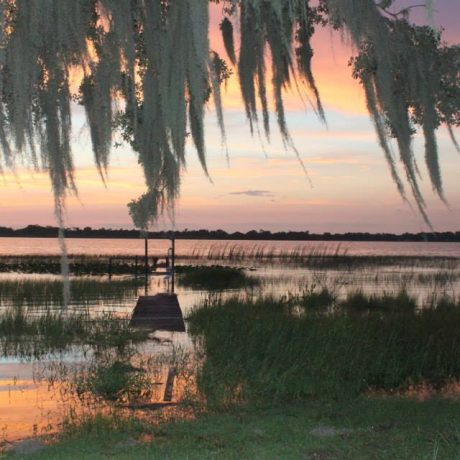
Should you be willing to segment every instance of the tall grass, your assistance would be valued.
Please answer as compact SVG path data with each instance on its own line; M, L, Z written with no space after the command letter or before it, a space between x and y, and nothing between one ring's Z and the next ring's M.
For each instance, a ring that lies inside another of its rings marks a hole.
M376 312L393 312L399 314L416 311L417 303L413 297L409 296L406 290L402 289L396 294L388 293L378 294L374 293L370 294L366 294L361 290L353 291L348 294L345 299L338 304L338 307L346 311L351 312L371 313Z
M189 315L190 331L203 351L203 364L198 377L199 386L211 401L222 403L241 398L245 400L293 400L314 397L352 397L372 389L392 390L423 382L438 388L460 376L460 307L457 302L454 308L436 308L421 310L408 308L407 298L386 296L383 310L376 311L368 305L369 314L354 314L351 308L351 298L333 313L292 315L291 303L270 298L248 299L244 301L236 299L204 304Z
M58 278L52 278L44 279L25 277L19 277L14 279L6 279L0 280L0 305L19 306L45 308L52 306L62 306L63 302L63 296L62 279ZM131 297L135 297L141 284L141 280L124 278L108 280L107 278L89 277L71 277L71 303L75 303L81 306L89 306L94 305L103 300L120 300Z
M327 308L333 306L337 298L337 296L335 292L326 286L322 286L318 290L316 284L312 284L302 291L299 295L291 297L290 300L291 303L298 304L305 309L311 310L315 310Z
M69 270L72 275L103 275L108 274L110 264L110 270L112 275L127 274L142 274L144 270L143 267L143 256L137 256L137 264L134 256L121 256L114 257L110 263L111 256L85 255L69 255ZM26 255L8 256L0 255L0 272L10 272L28 274L40 273L47 274L61 274L60 256L56 255Z
M458 269L460 265L460 257L435 256L385 255L357 255L349 254L347 249L340 245L319 245L315 247L300 245L292 249L284 250L273 246L258 243L251 246L244 246L234 243L219 244L196 248L190 255L177 255L180 260L192 259L204 261L223 261L241 263L245 262L272 263L283 262L283 264L296 265L312 268L349 270L362 267L389 266L396 266L409 268L432 267L438 267L448 270Z
M197 248L192 251L190 256L179 256L180 259L190 258L195 260L237 262L235 263L247 262L272 263L282 261L289 264L301 264L317 258L345 256L348 251L339 245L310 247L301 245L288 250L284 250L273 246L259 243L252 246L243 246L229 243L224 245L220 244Z
M118 356L106 362L97 362L88 369L78 375L75 380L75 385L76 391L80 398L84 399L88 394L104 401L120 403L126 403L131 401L150 400L153 396L155 392L155 382L152 381L152 376L147 373L144 369L135 367L130 363L129 359L123 359Z
M180 286L187 287L194 289L219 290L237 289L253 287L259 284L259 279L250 276L241 268L221 266L177 266L176 271L178 278L178 283Z
M89 313L74 313L51 310L50 309L36 316L25 308L12 308L6 310L0 317L0 347L2 356L16 356L34 358L39 358L51 352L64 351L75 345L81 346L87 345L96 351L111 348L122 351L130 344L147 340L147 332L133 329L129 325L129 318L119 318L108 313L96 318L90 318Z

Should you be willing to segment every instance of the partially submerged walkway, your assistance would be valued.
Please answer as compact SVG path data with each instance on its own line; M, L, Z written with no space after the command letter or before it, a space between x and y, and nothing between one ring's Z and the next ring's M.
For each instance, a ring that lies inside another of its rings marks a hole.
M162 330L176 332L185 332L185 326L181 309L179 305L178 299L176 294L158 294L153 296L140 296L133 311L131 322L131 326L150 328L156 330Z

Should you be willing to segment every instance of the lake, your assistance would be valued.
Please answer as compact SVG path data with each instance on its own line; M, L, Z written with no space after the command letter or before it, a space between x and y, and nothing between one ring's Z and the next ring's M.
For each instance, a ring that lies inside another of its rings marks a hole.
M443 256L460 257L460 243L416 242L344 242L322 241L298 241L198 240L176 240L176 253L180 256L190 256L214 251L219 252L236 248L243 251L252 251L256 248L262 248L267 252L281 252L299 251L307 253L320 250L334 253L338 248L350 255L375 256L403 256ZM74 238L66 240L69 254L106 255L142 255L144 251L144 239L80 239ZM0 238L0 255L44 255L60 253L58 240L51 238ZM169 245L169 240L150 240L149 249L152 254L158 253L165 254Z
M185 370L177 380L179 389L193 372L187 366L188 353L193 354L193 345L187 333L152 330L147 336L139 336L128 324L138 296L166 292L171 288L169 277L136 278L130 275L108 276L71 276L71 299L68 308L62 310L62 279L57 274L0 273L0 423L4 443L36 434L60 431L63 418L102 407L107 408L114 402L101 381L126 367L142 368L133 387L149 402L163 402L169 369L176 367L178 358ZM183 274L178 273L175 288L182 311L185 317L198 305L216 298L259 296L290 299L327 289L336 303L351 293L361 292L367 295L392 295L402 291L414 298L419 308L428 307L441 298L458 299L460 292L460 243L242 241L176 240L177 265L209 265L230 266L244 274L243 283L216 288L209 279L187 282ZM67 239L69 254L93 256L143 255L144 243L143 239ZM17 256L59 255L58 240L43 238L0 238L0 255ZM169 240L149 240L150 254L167 254ZM116 396L118 405L128 405L134 395L121 393ZM14 328L22 321L28 327L15 335ZM63 318L47 317L51 313L63 314ZM176 390L173 400L179 400L181 391Z

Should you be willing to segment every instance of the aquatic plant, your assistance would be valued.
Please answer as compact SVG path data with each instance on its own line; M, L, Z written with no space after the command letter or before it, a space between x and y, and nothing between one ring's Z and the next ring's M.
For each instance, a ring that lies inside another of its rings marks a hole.
M146 399L150 399L154 392L155 385L151 378L144 369L134 367L128 360L121 361L117 356L116 358L104 363L98 361L90 369L86 369L75 382L76 390L80 395L89 392L98 397L110 402L126 403L132 400Z
M144 258L141 256L131 256L127 255L111 256L74 255L72 254L67 257L68 263L68 276L93 275L121 275L130 274L137 275L145 272L144 263ZM37 255L31 256L27 255L9 256L0 255L0 272L12 272L22 274L61 274L60 256L52 255ZM154 269L158 257L152 256L149 259L149 263ZM136 280L131 280L131 283L135 284Z
M316 285L312 284L305 289L303 291L300 295L293 299L294 304L300 304L303 308L311 310L315 310L322 309L329 307L333 305L337 297L335 293L330 289L326 286L322 286L319 290Z
M20 307L6 309L0 316L0 350L2 356L19 356L25 358L38 358L50 353L69 350L73 346L86 346L96 352L100 352L108 349L115 349L121 354L127 350L131 344L147 340L148 332L134 329L129 326L129 318L121 318L109 313L103 314L98 317L91 318L88 312L73 312L50 309L37 313L26 308Z
M391 390L406 388L410 385L424 383L438 388L460 378L460 356L457 345L460 339L460 309L458 304L445 308L443 299L433 308L418 310L401 293L395 296L383 296L385 305L373 298L382 308L372 314L352 314L344 308L317 314L296 315L292 313L289 302L272 298L235 298L203 303L188 315L189 331L196 339L198 350L202 352L203 363L198 376L199 387L211 402L226 403L237 400L288 401L317 397L350 398L372 389Z
M254 287L259 284L259 279L250 276L241 268L218 266L177 266L176 271L179 285L197 289L218 290L222 290Z
M406 290L402 289L396 294L387 293L379 294L365 294L361 289L354 292L349 292L344 300L338 303L337 307L344 310L344 311L357 313L394 312L402 313L413 312L416 310L417 306L416 300L408 294Z
M0 279L0 305L5 307L12 306L23 306L38 311L53 307L58 310L63 306L62 279L58 278L47 278L19 275L14 279ZM136 298L139 287L144 285L140 279L131 278L111 279L100 277L71 277L72 295L69 304L77 308L90 307L110 301Z

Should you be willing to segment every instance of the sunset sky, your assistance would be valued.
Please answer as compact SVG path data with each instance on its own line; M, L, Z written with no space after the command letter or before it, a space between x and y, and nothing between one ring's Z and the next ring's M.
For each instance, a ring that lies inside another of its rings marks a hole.
M427 229L417 212L401 200L391 178L365 107L364 97L359 86L351 77L347 63L351 50L341 37L326 30L319 30L314 39L315 56L313 66L327 116L327 127L322 124L305 101L294 90L285 96L288 124L295 144L308 170L310 181L306 177L294 152L284 149L272 114L272 134L270 143L256 135L251 137L241 101L237 79L232 78L224 95L229 162L222 145L213 107L209 107L206 120L208 167L212 182L204 175L192 146L188 146L188 166L182 177L181 197L176 206L175 227L179 229L220 228L230 231L255 229L278 230L301 230L339 232L353 231L386 232L422 231ZM68 226L132 228L126 203L144 192L144 180L135 155L126 146L114 149L106 189L94 167L89 137L84 127L84 116L81 107L74 107L74 150L79 197L68 199L66 222ZM2 197L0 225L18 227L29 224L54 225L52 194L47 174L39 174L18 167L14 174L6 172L0 183ZM424 162L423 142L418 138L414 146L421 171L421 185L428 204L428 213L437 231L460 230L460 155L453 146L445 129L441 128L438 133L441 164L448 207L433 194ZM460 0L436 0L436 25L445 28L444 38L451 43L460 43L458 24L460 17ZM211 25L211 47L224 56L218 28L219 8L213 8ZM167 218L158 223L158 229L171 228L171 223ZM415 3L401 0L398 4L407 5Z

